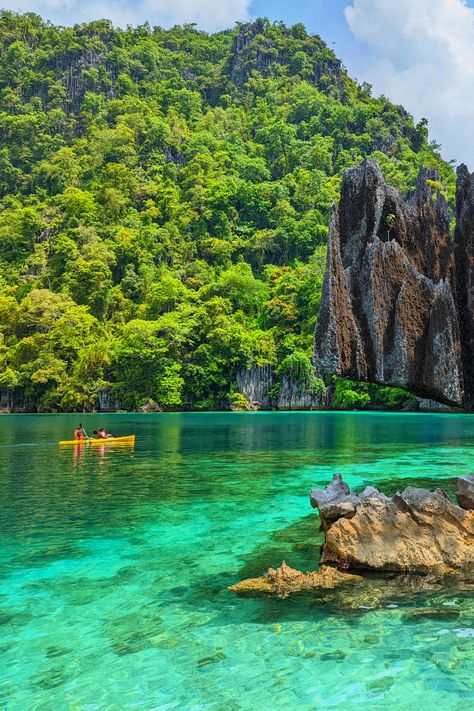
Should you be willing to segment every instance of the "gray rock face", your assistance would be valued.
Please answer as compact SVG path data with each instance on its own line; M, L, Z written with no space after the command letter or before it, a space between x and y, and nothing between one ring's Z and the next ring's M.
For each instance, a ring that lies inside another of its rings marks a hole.
M330 406L329 392L326 388L321 391L315 390L308 385L285 375L282 379L278 394L275 398L271 398L270 391L275 382L276 377L271 366L259 366L254 364L249 369L241 369L237 371L236 378L239 392L246 396L251 404L258 405L257 409L270 409L274 407L280 410L308 410Z
M367 487L359 496L352 494L340 476L336 475L325 490L312 490L310 497L312 506L319 508L325 534L325 542L322 548L321 564L334 564L340 569L362 569L416 573L438 572L442 574L458 570L474 570L474 510L465 510L453 504L445 493L438 489L433 492L410 486L390 499L373 487ZM474 475L457 480L463 502L473 503Z
M240 85L244 84L255 71L267 77L276 65L285 65L288 61L286 54L268 31L266 23L263 19L258 19L254 22L241 24L238 33L235 37L233 42L230 60L230 69L232 81ZM313 73L308 79L312 84L324 90L326 80L329 75L334 83L342 94L345 90L344 75L342 64L332 53L328 52L325 44L319 37L313 37L301 48L308 56L313 66ZM291 35L291 29L287 32Z
M456 495L459 505L466 510L474 510L474 474L470 474L459 478L457 481Z
M326 389L322 391L314 390L309 386L291 378L285 374L282 379L281 386L279 390L276 405L279 410L305 410L318 409L328 405L328 393Z
M456 250L450 237L449 216L445 202L434 184L438 177L437 172L422 169L414 193L406 203L397 191L386 184L375 161L366 161L359 166L347 171L342 182L340 203L334 210L330 227L327 266L321 306L315 338L315 367L320 375L336 374L353 379L403 387L417 395L448 404L469 407L473 400L472 387L474 346L473 289L474 177L461 168L458 191L458 224Z
M2 387L0 390L0 412L29 412L35 411L35 405L25 394L21 389L10 389Z
M239 390L242 394L246 396L251 403L258 403L263 409L271 407L271 399L269 395L269 391L273 384L273 371L271 366L259 366L254 364L250 369L240 369L237 373L236 378Z
M456 222L455 241L456 263L456 278L458 313L461 337L461 347L465 387L465 407L470 410L474 410L474 174L470 174L466 166L462 164L458 169L458 177L456 207Z
M342 479L341 474L335 474L329 485L324 490L312 489L310 495L311 507L319 509L321 519L322 529L327 530L332 523L342 517L350 518L355 514L357 507L360 503L359 497L351 494L348 486Z

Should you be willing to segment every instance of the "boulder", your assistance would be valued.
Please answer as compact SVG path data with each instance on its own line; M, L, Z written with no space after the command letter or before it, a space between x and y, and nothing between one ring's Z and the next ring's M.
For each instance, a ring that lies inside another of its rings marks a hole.
M474 473L460 477L457 481L456 495L459 506L466 510L474 510Z
M310 495L310 500L312 508L318 508L320 513L322 530L327 530L331 523L342 517L351 518L355 513L360 501L359 497L350 493L349 487L342 479L341 474L335 474L329 485L324 490L312 488Z
M326 497L313 490L311 494L311 505L321 501L320 513L325 522L325 541L322 548L321 564L332 564L341 569L392 571L412 573L446 573L458 570L474 569L474 510L468 511L452 503L446 493L438 489L433 492L410 486L390 499L372 487L368 487L358 496L350 495L347 485L337 476L326 489ZM349 516L347 512L348 498L352 507ZM464 482L461 486L463 491L467 488Z
M283 599L292 594L319 589L331 589L350 582L357 582L363 580L360 576L342 572L330 566L323 566L318 570L308 573L304 573L290 567L283 561L280 567L276 569L269 568L267 573L259 578L247 579L229 587L229 591L245 597L251 597L266 596Z

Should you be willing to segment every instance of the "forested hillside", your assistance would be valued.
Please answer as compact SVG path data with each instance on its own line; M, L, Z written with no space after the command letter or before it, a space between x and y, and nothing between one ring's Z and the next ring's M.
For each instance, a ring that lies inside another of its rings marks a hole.
M301 24L290 28L262 20L209 36L189 26L166 30L144 26L119 31L105 20L71 28L54 27L35 16L2 12L0 24L0 387L20 394L41 410L94 408L100 389L109 388L113 399L132 409L151 399L163 408L223 408L236 388L235 373L254 364L272 366L277 376L308 377L324 267L329 215L344 169L367 156L376 157L390 183L406 192L411 189L421 164L439 168L447 195L451 200L455 176L428 140L426 121L416 125L408 113L350 79L341 63L319 37L308 35Z

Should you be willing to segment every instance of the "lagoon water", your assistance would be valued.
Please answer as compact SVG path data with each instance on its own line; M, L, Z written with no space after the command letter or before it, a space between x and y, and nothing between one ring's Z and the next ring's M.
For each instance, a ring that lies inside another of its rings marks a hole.
M227 592L227 586L242 578L261 574L270 565L289 564L307 571L317 565L320 538L317 513L309 507L308 493L311 485L324 485L339 471L353 488L371 483L389 493L410 484L453 489L453 478L474 471L474 417L447 415L324 413L85 415L80 418L90 431L103 424L112 432L137 435L136 447L58 447L57 441L70 435L78 416L36 415L6 416L0 419L0 709L7 711L120 710L271 711L281 709L401 709L408 711L433 706L448 711L474 707L474 602L468 590L453 586L436 592L404 591L376 580L325 595L277 601L239 599Z

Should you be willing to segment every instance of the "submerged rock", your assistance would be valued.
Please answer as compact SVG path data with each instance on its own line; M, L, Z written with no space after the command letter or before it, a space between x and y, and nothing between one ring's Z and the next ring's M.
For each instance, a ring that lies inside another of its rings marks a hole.
M330 566L323 566L318 570L308 573L303 573L290 567L283 561L281 566L276 569L269 568L267 574L257 578L247 579L229 587L229 591L234 592L241 596L249 597L268 596L283 599L292 594L318 589L332 589L348 582L357 582L363 579L359 576L341 572Z
M376 162L369 160L346 172L341 186L341 201L334 209L330 227L326 273L315 339L315 367L321 376L336 374L350 379L404 387L416 395L443 403L471 408L474 401L474 296L474 178L464 166L460 169L458 181L456 241L451 240L448 208L440 192L437 171L421 170L414 195L406 202L398 191L387 185Z
M459 506L466 510L474 510L474 474L470 474L461 477L457 480L456 495Z
M315 489L311 493L311 502L313 506L321 501L321 515L326 522L326 534L321 557L321 564L333 564L342 569L361 569L381 571L396 571L412 573L446 573L457 570L474 569L474 510L467 511L452 503L447 495L439 489L432 492L410 486L390 499L370 486L359 496L349 495L347 486L337 474L326 490L330 497L331 520L326 519L328 502ZM353 509L349 518L345 513L348 496ZM333 495L336 490L340 492L339 497Z

